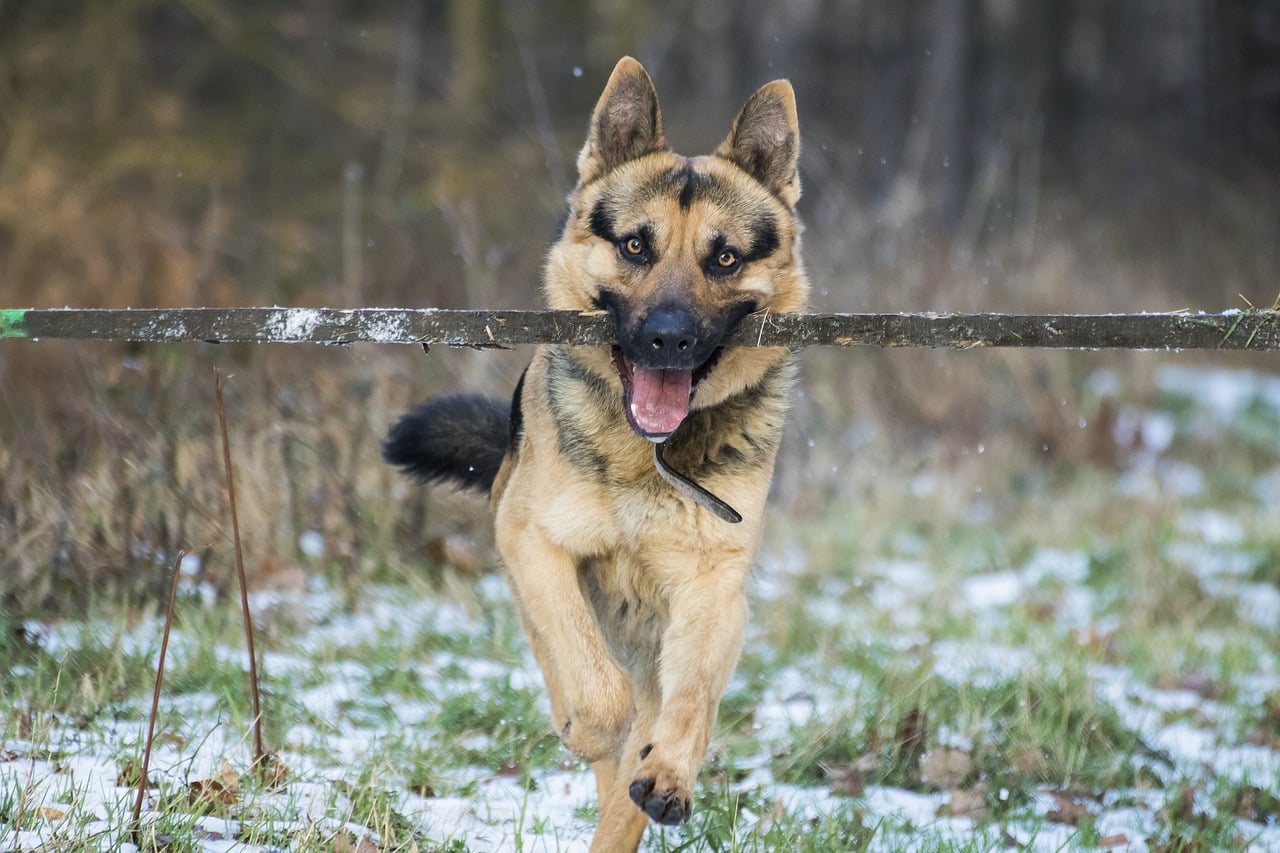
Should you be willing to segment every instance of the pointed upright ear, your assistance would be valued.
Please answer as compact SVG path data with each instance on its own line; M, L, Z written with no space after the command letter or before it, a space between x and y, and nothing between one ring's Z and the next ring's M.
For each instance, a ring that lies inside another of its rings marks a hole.
M799 128L794 91L787 80L778 80L767 84L751 96L734 122L728 135L714 153L733 162L761 183L789 206L794 206L801 196L797 165L799 153Z
M666 148L656 91L648 74L638 61L625 56L617 64L594 110L587 140L578 158L579 182L584 185L626 162Z

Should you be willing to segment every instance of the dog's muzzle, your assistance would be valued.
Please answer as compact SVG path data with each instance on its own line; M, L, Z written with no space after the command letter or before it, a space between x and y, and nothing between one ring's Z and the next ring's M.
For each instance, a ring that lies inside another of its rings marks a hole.
M629 322L621 301L611 294L602 295L602 304L610 310L619 333L619 344L613 348L613 361L623 387L625 415L634 432L650 441L661 442L674 433L689 414L691 401L699 383L708 375L718 360L720 352L719 341L754 305L735 305L715 316L708 317L679 302L669 301L655 306L637 320Z
M693 395L698 385L718 360L720 349L713 350L710 358L696 368L652 367L640 366L626 356L622 348L615 346L612 351L613 362L623 387L623 409L629 424L634 432L650 441L659 442L666 440L688 416Z

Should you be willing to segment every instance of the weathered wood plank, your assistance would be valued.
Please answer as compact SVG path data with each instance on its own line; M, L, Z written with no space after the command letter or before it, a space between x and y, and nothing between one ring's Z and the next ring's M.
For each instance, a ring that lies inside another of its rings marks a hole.
M0 338L110 340L165 343L177 341L344 344L368 342L487 348L539 343L598 346L615 340L607 315L557 311L408 309L248 308L183 308L173 309L0 309ZM1280 350L1280 311L1250 309L1215 313L1071 314L1040 315L984 313L907 313L757 314L747 317L726 343L744 346L846 346L958 348L995 347L1174 350L1193 349Z

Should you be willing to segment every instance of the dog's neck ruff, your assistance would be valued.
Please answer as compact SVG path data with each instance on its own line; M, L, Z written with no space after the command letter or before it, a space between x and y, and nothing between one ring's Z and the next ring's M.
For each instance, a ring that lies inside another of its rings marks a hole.
M743 519L742 515L724 501L673 468L664 460L663 449L665 442L654 443L654 457L656 468L665 481L681 494L728 523L740 523Z

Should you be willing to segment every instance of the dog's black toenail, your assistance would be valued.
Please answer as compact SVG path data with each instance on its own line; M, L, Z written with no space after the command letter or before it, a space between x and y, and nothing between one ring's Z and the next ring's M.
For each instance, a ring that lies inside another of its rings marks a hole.
M683 800L677 798L672 792L662 797L651 799L647 810L653 819L660 824L671 826L679 825L687 819L689 812Z
M654 788L655 780L646 778L633 781L629 787L629 793L630 797L636 805L647 811L646 800Z
M653 747L653 744L647 744L640 750L639 754L639 758L642 760L646 759L651 752Z

